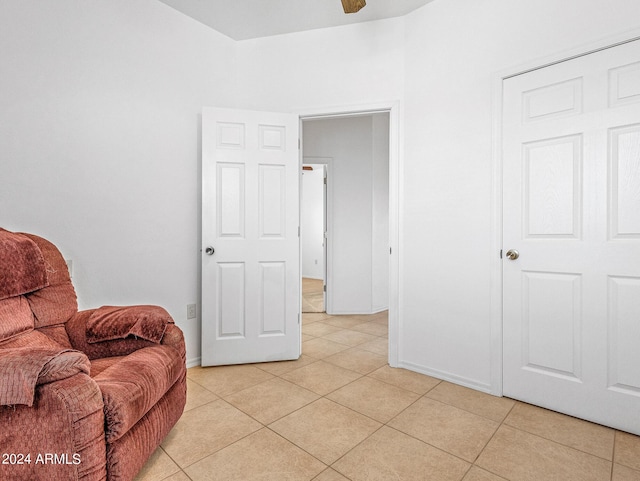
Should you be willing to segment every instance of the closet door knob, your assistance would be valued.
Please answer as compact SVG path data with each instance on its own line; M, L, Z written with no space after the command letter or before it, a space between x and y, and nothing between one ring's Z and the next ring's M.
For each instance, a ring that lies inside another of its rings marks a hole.
M212 246L208 246L207 248L206 246L205 253L208 255L213 255L215 251L215 250Z
M519 253L517 250L513 249L512 249L508 251L507 250L506 257L511 260L515 260L519 258Z

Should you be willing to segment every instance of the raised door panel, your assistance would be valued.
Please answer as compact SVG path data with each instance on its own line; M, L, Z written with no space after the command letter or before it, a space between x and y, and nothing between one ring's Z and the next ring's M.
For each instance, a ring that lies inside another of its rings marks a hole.
M523 306L522 331L523 367L545 375L557 376L576 381L580 380L581 366L581 275L568 273L534 272L523 272Z
M244 150L245 146L245 124L241 123L218 122L216 125L217 132L216 141L217 139L216 146L219 149L223 149Z
M260 149L264 151L278 151L282 152L286 151L286 130L285 126L273 125L259 125L259 141Z
M245 288L245 264L242 262L217 263L218 290L219 290L218 296L220 300L218 304L217 322L218 326L217 333L219 338L244 338L246 329L245 304L246 295Z
M260 165L259 169L260 227L260 238L283 239L285 237L286 201L287 203L285 179L286 173L284 166L276 165Z
M287 291L286 262L260 262L261 278L261 309L260 313L261 323L260 336L267 336L282 335L286 333L286 295Z
M609 103L611 107L616 107L636 102L640 102L640 62L634 62L634 63L610 69L609 74Z
M581 231L581 191L582 139L581 135L572 136L528 143L524 145L524 167L525 210L524 214L525 238L579 238Z
M561 82L542 86L523 92L522 97L522 104L523 122L539 121L576 115L582 113L582 77Z
M616 277L612 275L609 279L609 307L608 311L609 335L608 363L609 367L609 388L635 396L640 396L640 343L640 324L638 316L640 312L640 278Z
M245 238L245 166L241 164L225 163L219 163L217 166L217 214L218 236L225 238Z
M610 129L609 133L610 153L610 215L611 237L616 238L631 238L640 239L640 124Z

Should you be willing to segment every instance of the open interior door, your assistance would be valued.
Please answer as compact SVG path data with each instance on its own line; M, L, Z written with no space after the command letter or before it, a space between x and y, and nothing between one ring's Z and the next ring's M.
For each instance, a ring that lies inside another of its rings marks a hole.
M289 114L214 108L204 108L202 118L202 179L203 184L202 229L202 365L207 366L298 359L301 351L300 318L299 169L298 134L298 117L294 114Z

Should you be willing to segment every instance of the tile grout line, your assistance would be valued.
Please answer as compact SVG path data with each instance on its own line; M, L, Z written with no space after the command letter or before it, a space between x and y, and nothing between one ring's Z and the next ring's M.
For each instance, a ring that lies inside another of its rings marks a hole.
M504 420L495 431L491 438L486 444L476 459L481 455L500 428L504 426L508 428L545 441L581 454L606 462L611 463L611 472L612 472L615 461L604 458L569 445L526 430L506 423L507 415ZM476 465L474 460L474 465L485 470L497 475L497 473L494 473L486 468ZM520 401L517 400L510 412L515 408ZM615 436L614 438L614 451L615 449ZM616 434L619 431L615 430Z
M440 382L421 397L425 397L428 399L460 410L464 412L481 418L490 421L494 422L499 424L498 429L500 426L514 407L510 408L508 413L504 417L501 421L491 418L487 416L470 410L448 402L438 399L432 398L427 396L433 389L442 383L449 382L445 380L440 380ZM503 399L509 399L508 397Z
M390 422L412 406L427 393L420 396L399 412L388 421L383 423L362 413L331 399L326 399L336 403L356 413L364 416L372 420L381 424L377 429L344 453L344 454L334 461L329 467L346 478L346 475L332 467L342 459L385 427L386 427L414 439L419 442L430 446L442 452L453 455L435 446L433 446L409 434L403 432L389 425ZM387 384L406 391L413 394L418 394L399 387L392 384L386 383ZM426 392L428 393L440 383L438 383ZM353 381L342 387L344 387L356 381ZM367 377L367 375L363 375L360 379L363 377Z
M611 454L612 458L610 474L610 481L613 481L614 472L615 464L615 454L618 434L617 429L614 433L614 437L612 453Z
M346 456L370 438L376 433L385 427L389 427L385 424L381 424L381 426L379 427L364 439L358 443L348 450L332 463L328 467L337 472L341 475L348 479L350 479L344 474L338 470L333 467L333 466Z
M617 434L619 430L589 421L578 418L545 408L514 399L508 398L504 398L513 400L515 404L501 424L517 431L531 435L547 441L573 450L605 461L614 464L615 462L614 454ZM573 419L586 422L590 424L612 430L614 434L613 446L611 459L595 454L548 437L513 425L508 423L507 419L512 410L516 408L520 404L530 406L561 415Z
M323 472L331 466L321 460L316 456L311 453L307 450L293 441L285 437L279 433L275 431L269 426L264 426L265 429L267 429L274 434L302 451L310 456L325 466L325 469L316 475L313 479L318 476Z
M484 451L494 438L499 430L504 425L506 420L511 413L517 405L516 401L500 422L497 427L483 447L479 452L472 464L472 466L476 466L478 468L500 477L502 479L507 479L500 475L486 468L477 465L476 463Z
M183 469L169 454L161 445L159 447L164 453L179 469L180 470L176 472L162 478L161 479L160 481L163 481L173 476L179 472L182 472L190 481L191 479L186 473Z

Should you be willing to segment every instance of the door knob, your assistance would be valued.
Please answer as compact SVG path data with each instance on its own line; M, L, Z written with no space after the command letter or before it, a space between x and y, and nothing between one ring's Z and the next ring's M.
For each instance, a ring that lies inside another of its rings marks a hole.
M518 251L514 249L511 249L506 252L506 257L511 260L515 260L519 258L519 253Z
M213 255L215 251L215 250L212 246L208 246L207 248L206 246L205 253L208 255Z

